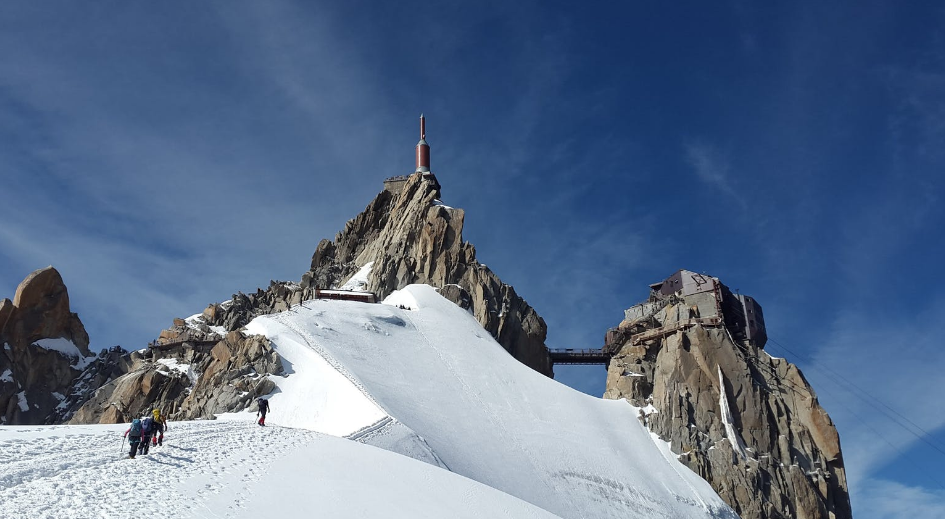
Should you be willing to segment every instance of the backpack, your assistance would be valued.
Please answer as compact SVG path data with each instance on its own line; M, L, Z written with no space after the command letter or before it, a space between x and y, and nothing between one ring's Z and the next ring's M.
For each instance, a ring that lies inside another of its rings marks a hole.
M257 400L258 409L260 412L264 410L268 410L268 401L264 398L259 397Z
M153 431L154 425L153 419L150 417L146 417L141 423L142 433L146 435L150 435Z
M140 419L135 418L131 424L129 435L132 436L141 436L142 432L142 424Z

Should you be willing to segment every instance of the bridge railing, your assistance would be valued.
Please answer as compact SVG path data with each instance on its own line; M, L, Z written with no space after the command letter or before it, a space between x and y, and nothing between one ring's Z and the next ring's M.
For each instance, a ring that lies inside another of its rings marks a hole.
M549 349L549 355L553 364L602 364L607 365L611 356L602 349Z

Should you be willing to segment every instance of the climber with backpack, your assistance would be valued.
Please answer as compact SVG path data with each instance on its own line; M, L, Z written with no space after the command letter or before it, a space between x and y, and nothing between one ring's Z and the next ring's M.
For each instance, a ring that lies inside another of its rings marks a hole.
M166 419L161 413L159 409L153 409L152 413L155 426L155 433L152 437L152 446L159 445L163 445L164 432L167 430Z
M149 415L141 421L141 442L138 448L139 454L147 455L149 451L151 440L156 428L156 425L153 420L152 416Z
M124 437L126 437L131 447L128 456L128 458L134 459L136 451L138 450L142 434L142 423L140 419L136 418L131 422L129 429L125 431Z
M269 410L269 404L267 399L261 397L257 399L257 407L258 405L257 416L259 418L257 422L259 426L264 426L265 424L266 415Z

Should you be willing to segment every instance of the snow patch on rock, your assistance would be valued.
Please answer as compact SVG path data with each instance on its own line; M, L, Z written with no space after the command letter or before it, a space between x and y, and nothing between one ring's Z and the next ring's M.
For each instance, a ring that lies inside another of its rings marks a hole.
M740 436L735 429L734 424L734 420L728 403L727 392L725 387L723 374L719 366L718 371L720 386L720 406L722 413L722 419L725 427L726 435L733 448L743 459L747 456L744 443Z
M70 340L63 338L46 338L35 341L34 344L44 349L55 351L72 360L71 365L77 369L83 369L95 359L95 354L88 357L83 356L78 347Z
M338 289L342 290L365 291L368 289L368 278L371 272L374 262L372 261L366 264L362 267Z
M21 391L16 394L18 401L18 406L22 412L27 412L29 409L29 404L26 397L26 391Z
M193 381L197 379L192 368L191 364L185 364L180 362L174 358L163 358L156 361L169 369L169 371L175 371L183 374Z

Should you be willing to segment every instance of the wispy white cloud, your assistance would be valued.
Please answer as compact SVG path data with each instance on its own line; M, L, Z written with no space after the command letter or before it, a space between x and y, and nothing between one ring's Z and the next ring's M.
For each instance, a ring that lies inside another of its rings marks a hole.
M519 240L521 247L511 250L493 247L482 260L492 265L501 263L497 271L505 282L513 284L520 295L526 298L546 320L549 326L548 345L554 348L597 348L602 346L605 329L618 325L623 316L623 309L637 303L636 299L645 297L646 285L624 286L624 280L637 274L658 269L665 264L669 245L665 239L652 236L643 230L650 218L642 217L631 223L616 215L602 221L590 222L583 219L561 220L549 215L555 221L552 226L531 228L526 234L517 226L501 229L500 241Z
M335 35L326 32L323 39L308 41L296 34L244 57L251 61L245 73L260 72L260 63L279 63L279 67L262 67L264 80L277 83L293 109L305 114L302 122L288 118L289 123L317 128L316 146L287 145L278 138L298 139L298 128L265 128L264 106L281 104L254 93L248 99L211 85L195 84L195 76L170 74L155 80L139 62L140 53L123 54L121 44L100 49L99 69L76 57L91 44L83 31L66 30L48 45L23 46L16 31L0 35L0 46L20 52L0 52L0 105L19 108L20 117L0 122L0 131L13 136L32 135L0 151L0 180L4 186L4 200L0 206L3 285L11 290L29 271L52 263L61 270L72 295L73 309L80 311L96 346L139 346L169 323L171 317L189 314L238 290L252 290L273 278L298 279L319 238L331 236L376 193L384 174L362 164L380 164L388 154L382 146L364 146L359 141L383 130L373 128L371 117L342 117L361 97L375 100L364 111L386 104L382 93L377 91L352 52L338 52L322 46ZM150 60L176 56L185 68L205 58L172 44ZM243 15L239 42L272 39ZM115 24L102 35L117 42L128 37ZM123 71L126 88L117 88L109 67ZM318 74L295 74L290 65L301 63ZM290 24L285 20L269 20L267 31ZM242 80L224 69L217 81ZM259 103L259 111L246 111L242 105L249 100ZM320 97L323 107L316 111L311 107ZM370 186L358 180L370 176Z
M822 402L838 424L850 487L858 490L864 482L876 477L886 464L895 460L911 468L916 475L934 474L945 460L945 454L926 445L916 434L945 450L945 445L926 435L899 415L903 416L930 434L945 427L945 400L932 396L945 394L945 380L940 375L941 366L945 365L945 352L942 348L938 317L945 309L945 299L940 298L919 314L907 319L892 319L888 316L865 315L852 311L841 312L833 324L832 331L805 372L818 392ZM926 483L933 489L939 485L931 477ZM927 455L906 454L911 449L917 449ZM856 387L837 377L834 373L839 373Z
M684 144L685 159L693 169L699 179L706 184L722 192L743 209L747 209L746 201L736 188L735 180L732 174L729 157L716 147L701 141L691 141Z
M945 52L940 44L945 34L939 33L936 38L938 43L915 63L891 65L884 68L884 78L895 108L889 120L889 132L895 149L893 166L901 176L917 174L914 159L940 165L945 159L945 150L940 144L945 138L945 100L940 93L945 87ZM918 173L922 174L925 169L920 167ZM945 12L939 16L945 20Z
M945 517L945 490L935 490L905 485L892 481L881 479L869 479L854 489L857 495L854 508L855 516L859 519L893 519L940 518Z

